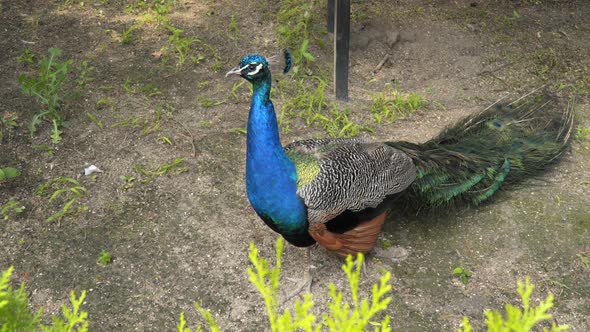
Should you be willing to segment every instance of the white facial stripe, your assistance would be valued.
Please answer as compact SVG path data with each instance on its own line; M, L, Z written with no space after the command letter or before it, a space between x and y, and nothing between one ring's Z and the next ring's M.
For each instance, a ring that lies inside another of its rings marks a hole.
M258 65L254 71L248 73L248 74L246 75L251 76L255 75L262 69L263 65L262 63Z

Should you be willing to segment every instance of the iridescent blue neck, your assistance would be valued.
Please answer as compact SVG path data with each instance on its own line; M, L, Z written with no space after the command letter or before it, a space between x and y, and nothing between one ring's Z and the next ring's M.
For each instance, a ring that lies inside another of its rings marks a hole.
M284 151L280 141L278 125L273 105L270 99L271 78L270 74L264 80L253 83L254 88L248 122L247 135L246 184L249 199L254 209L270 227L281 233L288 241L290 237L295 237L307 235L307 219L305 206L297 194L297 176L295 167Z

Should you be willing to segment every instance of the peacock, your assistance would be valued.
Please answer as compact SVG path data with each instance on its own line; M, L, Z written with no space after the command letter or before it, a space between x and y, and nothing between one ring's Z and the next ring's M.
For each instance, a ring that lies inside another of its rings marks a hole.
M306 139L282 146L274 107L270 97L272 79L268 61L262 55L252 54L241 59L240 64L225 75L238 75L250 82L253 88L247 128L246 185L248 199L259 217L273 230L294 246L307 247L315 243L339 255L368 253L374 246L391 207L409 206L418 210L444 208L463 205L476 206L489 200L499 189L540 173L560 158L569 145L574 124L574 114L572 105L562 107L557 99L546 93L532 93L510 103L496 103L482 111L466 117L422 145L403 141L391 142L372 142L359 138ZM286 65L283 71L288 71L291 64L289 54L285 53Z

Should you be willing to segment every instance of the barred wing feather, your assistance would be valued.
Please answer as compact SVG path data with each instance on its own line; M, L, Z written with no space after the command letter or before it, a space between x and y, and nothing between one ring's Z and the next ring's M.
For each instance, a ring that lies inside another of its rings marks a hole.
M403 191L415 180L416 170L411 158L399 150L381 143L370 143L360 139L314 139L295 142L285 147L286 153L296 165L298 180L298 195L302 198L308 209L308 221L313 224L326 222L347 210L358 211L375 207L389 195Z

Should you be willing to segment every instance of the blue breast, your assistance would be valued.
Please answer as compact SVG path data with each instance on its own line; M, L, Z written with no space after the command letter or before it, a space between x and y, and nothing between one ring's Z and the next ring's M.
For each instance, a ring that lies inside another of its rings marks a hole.
M306 209L304 204L297 194L297 178L295 166L285 153L280 143L277 124L272 103L269 101L265 103L252 102L256 109L251 111L248 123L246 173L246 184L248 196L251 204L258 214L266 218L270 219L281 234L296 233L307 230Z

